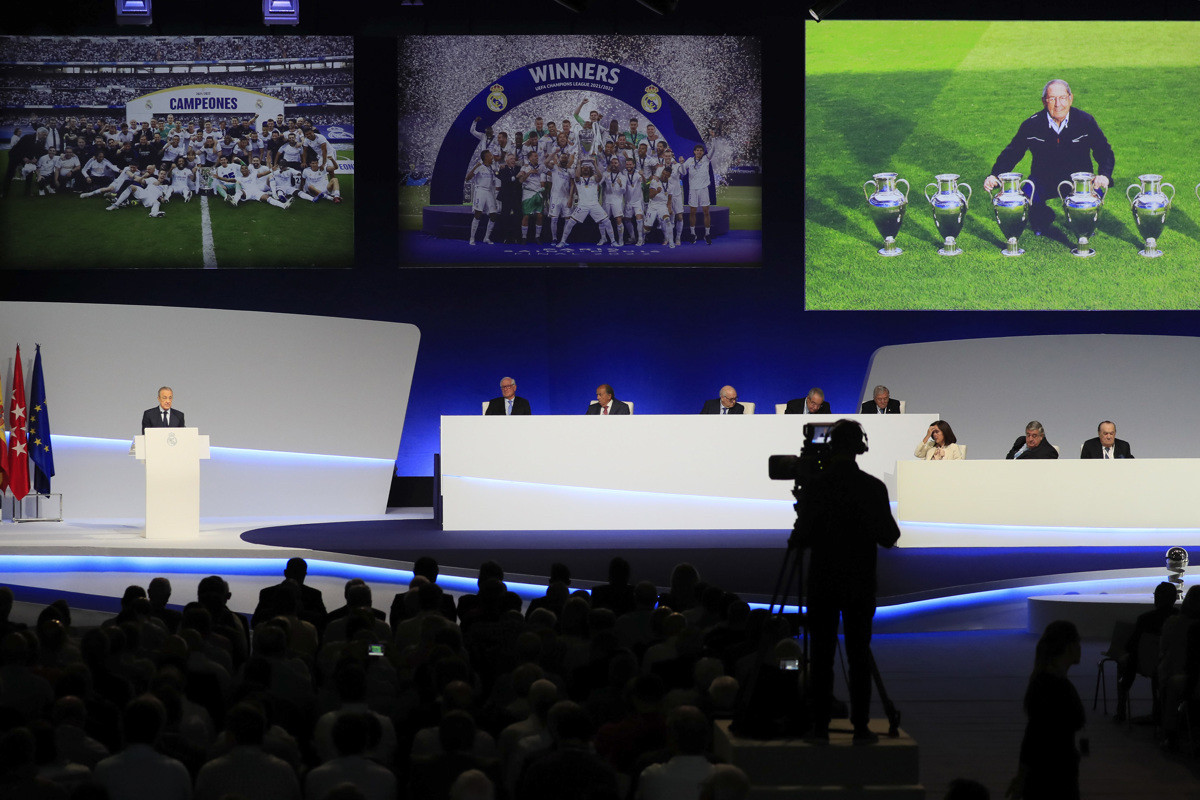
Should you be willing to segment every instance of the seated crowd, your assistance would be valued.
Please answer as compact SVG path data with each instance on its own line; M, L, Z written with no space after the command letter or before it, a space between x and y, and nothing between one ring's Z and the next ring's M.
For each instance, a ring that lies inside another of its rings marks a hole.
M118 614L87 631L73 628L71 608L63 599L43 608L32 627L10 621L14 593L0 586L0 796L38 798L320 800L539 798L744 798L751 788L745 775L713 754L713 720L731 717L738 689L756 667L761 646L796 646L785 622L704 581L690 564L676 566L669 591L661 595L652 582L632 582L629 562L613 558L608 582L589 591L572 590L569 569L556 563L546 594L527 603L505 586L501 565L486 561L479 570L478 592L453 598L439 587L437 562L422 557L407 590L395 595L387 612L377 607L370 586L359 578L346 582L343 605L327 612L321 592L307 585L304 559L289 560L282 583L263 588L252 618L229 609L230 589L219 575L200 580L195 598L181 607L170 605L172 585L163 577L126 589Z

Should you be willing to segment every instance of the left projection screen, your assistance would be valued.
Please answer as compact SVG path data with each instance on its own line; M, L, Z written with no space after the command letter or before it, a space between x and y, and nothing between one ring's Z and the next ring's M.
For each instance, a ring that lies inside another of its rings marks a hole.
M417 327L408 324L271 313L144 306L0 302L0 371L10 391L15 346L21 343L25 379L31 375L35 342L41 346L55 455L54 492L63 492L64 511L70 518L138 518L144 514L144 468L128 452L144 410L155 405L158 387L169 384L188 424L211 436L212 458L201 466L201 516L208 517L383 514L404 421L420 337Z

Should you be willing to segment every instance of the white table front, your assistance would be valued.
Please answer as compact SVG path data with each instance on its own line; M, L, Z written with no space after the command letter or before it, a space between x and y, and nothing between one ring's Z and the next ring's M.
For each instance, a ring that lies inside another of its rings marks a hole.
M800 452L805 422L828 423L844 418L857 419L869 435L870 451L858 457L859 467L885 481L894 500L896 461L909 458L937 414L898 415L740 415L527 416L523 417L449 416L441 417L441 483L444 527L449 530L744 529L789 529L794 521L790 483L768 479L768 456Z
M1200 459L1060 460L977 460L900 463L898 516L902 523L936 523L1085 528L1200 529L1200 512L1193 498L1200 481Z

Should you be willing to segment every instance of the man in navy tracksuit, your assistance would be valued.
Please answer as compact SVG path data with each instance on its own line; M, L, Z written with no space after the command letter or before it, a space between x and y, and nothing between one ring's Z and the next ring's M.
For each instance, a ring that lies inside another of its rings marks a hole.
M1059 198L1057 186L1074 172L1089 172L1095 175L1091 186L1102 194L1109 187L1115 163L1113 150L1093 116L1080 110L1071 110L1073 99L1069 85L1063 80L1055 79L1047 83L1043 91L1044 112L1036 113L1024 121L1011 141L997 158L984 184L985 190L990 191L1001 183L995 175L1012 170L1028 150L1032 156L1031 180L1035 187L1030 215L1031 225L1039 235L1048 229L1056 215L1046 204L1047 198ZM1093 154L1097 165L1093 167Z

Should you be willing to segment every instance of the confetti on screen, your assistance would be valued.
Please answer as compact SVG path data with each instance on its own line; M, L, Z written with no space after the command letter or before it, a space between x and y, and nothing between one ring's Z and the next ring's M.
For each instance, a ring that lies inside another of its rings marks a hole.
M447 130L476 94L500 76L531 63L554 58L593 58L624 64L657 82L686 111L708 144L718 180L733 166L761 164L761 63L759 39L751 37L665 36L418 36L401 38L398 67L400 168L429 175ZM570 119L583 96L594 97L574 89L541 96L509 108L492 126L495 131L529 130L536 115L548 121ZM638 114L644 128L648 118L637 109L611 97L600 96L582 112L597 108L606 120L619 119L623 130L630 117Z

